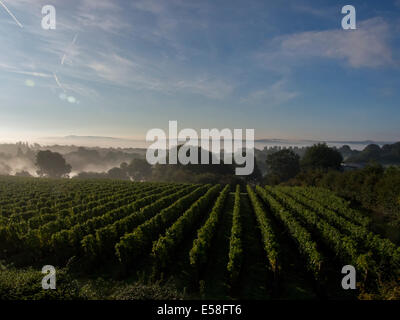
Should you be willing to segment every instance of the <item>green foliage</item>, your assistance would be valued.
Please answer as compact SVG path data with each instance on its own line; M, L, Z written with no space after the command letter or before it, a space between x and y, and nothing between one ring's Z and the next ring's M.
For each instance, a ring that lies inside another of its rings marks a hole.
M145 284L147 283L137 282L130 285L125 285L117 289L110 297L110 299L121 300L179 300L183 300L185 297L184 293L179 292L174 284L170 282L165 283L161 283L161 281L157 281L159 282Z
M156 240L164 230L184 212L188 209L193 202L203 195L210 186L206 185L198 188L189 194L179 199L168 207L163 209L157 214L140 225L131 232L122 236L120 240L115 246L116 255L120 262L124 264L129 264L142 255L151 249L152 241Z
M157 260L159 267L164 268L171 262L174 252L183 241L187 235L191 233L202 216L206 211L220 190L220 185L215 185L207 191L207 193L194 202L189 209L182 214L173 225L166 230L165 235L161 236L153 245L152 254Z
M57 275L56 290L43 290L42 285L42 279L44 275L40 272L31 268L27 269L17 269L11 268L9 269L3 268L0 273L0 300L71 300L84 299L79 292L78 282L69 276L65 270L58 270Z
M120 180L130 180L127 174L126 170L122 169L123 168L114 167L107 171L107 176L109 179Z
M122 299L154 297L179 297L173 289L164 291L164 284L130 283L125 287L108 280L97 280L81 287L70 277L72 268L82 276L88 271L110 269L120 276L132 271L130 267L146 254L152 253L153 262L164 271L169 272L168 265L174 261L186 240L198 234L190 251L184 254L198 276L207 264L216 232L219 228L230 187L217 185L191 185L95 180L38 179L20 177L2 177L0 181L0 258L13 265L24 266L51 264L58 266L58 291L45 291L40 288L42 274L32 269L2 268L0 275L0 299L58 299L103 298L118 297ZM255 191L247 185L247 192L265 251L266 262L277 276L283 259L271 221L273 215L278 223L274 224L277 230L284 230L294 241L309 271L321 284L328 274L325 269L325 261L356 266L358 279L362 279L361 297L366 299L377 297L395 298L397 292L395 288L400 272L400 248L387 239L369 230L373 222L351 206L348 201L321 187L256 187ZM399 196L396 185L400 170L393 168L384 170L381 166L373 166L351 175L352 186L359 186L367 195L376 192L368 204L385 203L395 212ZM237 284L242 271L244 245L243 240L241 202L244 196L237 184L234 196L234 201L228 251L225 257L229 264L221 268L228 272L230 285ZM356 190L352 190L341 179L343 173L318 174L317 182L335 186L338 182L343 192L351 192L352 197L365 198ZM385 194L376 191L377 186L392 189ZM322 247L324 254L330 260L325 260L319 251ZM105 289L100 298L100 287ZM66 264L68 272L61 269Z
M300 157L291 150L287 149L283 149L275 153L268 155L266 162L267 166L267 171L268 173L266 179L267 184L277 184L288 180L294 177L299 173L300 169Z
M30 242L40 245L45 242L44 238L49 239L45 230L59 230L67 223L86 216L83 212L94 208L99 205L116 201L132 201L132 191L143 189L151 190L151 185L139 185L121 183L117 185L113 182L97 183L85 181L53 180L10 178L0 180L0 190L5 200L9 194L12 200L3 201L0 212L3 217L8 217L8 221L0 226L0 244L9 250L18 247L29 247ZM115 196L109 198L110 192L115 192ZM125 195L126 199L118 199ZM76 190L80 191L77 195Z
M219 195L209 216L209 217L203 226L198 230L197 234L197 238L194 240L192 249L190 251L189 256L190 260L190 264L198 271L206 264L207 260L208 252L210 248L215 235L216 230L219 224L225 203L230 190L230 186L226 185Z
M295 189L289 188L278 188L283 192L290 196L299 203L304 205L318 214L319 217L333 226L334 226L341 232L362 244L367 250L370 250L374 253L375 261L379 262L379 266L382 271L390 272L394 273L395 271L400 269L400 261L396 255L397 246L393 244L390 240L381 238L379 235L373 233L364 225L358 225L341 216L334 211L329 209L317 201L311 200L304 196ZM344 207L341 207L341 212L347 212L347 217L350 218L352 213L358 213L353 210L345 211ZM363 268L368 269L365 262L363 264ZM357 217L362 217L359 213L354 216ZM360 219L362 223L365 221Z
M364 148L364 150L356 153L350 156L346 161L352 163L369 163L373 161L378 162L382 164L398 164L400 161L400 142L392 144L388 144L381 147L375 144L371 144Z
M33 229L29 230L27 238L31 238L36 235L41 243L41 247L52 247L55 249L61 249L57 247L57 238L61 238L61 242L64 237L69 238L65 233L69 233L69 229L77 226L97 217L104 217L105 214L113 210L117 210L124 215L135 210L143 201L143 199L137 199L142 196L146 196L146 192L148 192L149 188L142 189L138 185L136 189L132 190L124 197L115 195L111 198L109 198L105 201L101 201L100 205L95 206L99 202L94 202L93 205L89 203L87 207L88 209L72 215L63 216L59 215L57 219L40 226L37 230ZM64 233L64 236L56 233L60 232ZM150 187L150 193L153 187ZM136 191L136 193L132 193L132 191ZM82 210L83 207L79 208ZM24 237L22 239L24 242Z
M366 226L370 224L370 219L362 214L358 211L351 208L349 202L337 196L328 190L327 189L311 187L297 187L293 189L298 193L303 195L309 199L313 200L317 202L325 207L334 211L338 214L348 219L353 222L362 226Z
M291 185L316 186L328 189L335 192L339 196L343 198L348 199L355 203L361 204L364 208L384 214L394 222L400 224L400 207L399 203L400 191L400 169L396 167L391 167L384 169L381 165L372 164L362 169L343 172L332 171L328 172L315 171L303 172L290 182Z
M71 248L73 252L77 252L79 249L81 240L87 235L95 233L98 229L112 224L116 221L120 220L136 212L142 208L153 203L163 197L171 194L180 189L181 188L160 187L162 188L152 188L152 190L145 192L140 192L133 198L129 204L118 206L114 209L110 209L100 216L96 216L82 222L73 225L72 227L53 234L51 238L50 245L57 256L66 258L73 253L68 252L68 248ZM69 246L65 247L66 243Z
M241 270L243 259L242 229L241 225L240 204L240 187L238 184L236 187L234 204L233 213L232 226L230 239L229 254L229 258L227 268L229 275L231 284L235 284L237 281Z
M247 192L249 196L261 233L263 241L264 248L266 252L270 266L273 272L277 275L279 274L281 268L280 261L280 247L276 239L276 236L272 228L270 219L267 216L261 204L252 188L248 184L247 188Z
M159 211L167 206L171 205L177 201L195 188L195 186L188 186L182 189L178 188L178 189L173 188L168 191L168 195L159 195L158 199L152 203L129 215L110 224L96 230L95 235L91 234L86 236L82 239L82 248L87 255L93 259L101 258L106 259L107 257L114 256L114 248L116 243L118 243L121 237L157 214Z
M40 176L46 176L54 178L58 178L65 177L71 172L71 165L67 164L65 160L61 154L48 150L44 151L38 151L36 158L36 164L40 170L37 171Z
M295 215L299 216L303 223L307 225L310 230L315 230L321 241L323 241L337 256L341 258L344 263L351 264L366 272L369 270L376 272L376 267L375 262L367 267L364 263L360 263L360 261L364 261L361 257L362 255L358 249L358 244L353 238L342 233L336 228L331 225L326 221L320 218L317 213L316 213L302 204L296 201L291 197L282 192L278 189L274 189L267 187L268 191L273 193L282 203L284 207Z
M152 172L152 168L150 164L144 159L133 159L130 164L126 167L127 174L135 181L139 181L149 179L151 176Z
M293 213L286 208L272 196L271 188L267 188L267 191L257 185L256 191L269 207L271 211L284 225L293 239L294 239L298 246L300 252L305 258L307 262L307 267L314 275L315 279L320 280L321 270L323 262L323 258L320 252L318 251L316 242L314 242L310 233L298 221Z
M325 144L316 144L306 150L304 157L301 160L301 167L304 169L325 169L323 170L332 169L339 169L343 160L342 155L336 150L329 147Z

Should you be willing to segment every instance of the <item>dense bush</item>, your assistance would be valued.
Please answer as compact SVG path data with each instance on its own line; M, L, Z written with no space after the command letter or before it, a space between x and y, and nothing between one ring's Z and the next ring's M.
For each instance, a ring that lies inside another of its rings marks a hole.
M399 167L390 167L386 169L379 165L374 165L370 165L362 169L358 170L342 172L334 171L330 171L326 173L318 170L303 172L289 182L289 185L303 185L317 186L325 188L335 192L339 196L360 204L365 208L384 214L400 226L400 171Z

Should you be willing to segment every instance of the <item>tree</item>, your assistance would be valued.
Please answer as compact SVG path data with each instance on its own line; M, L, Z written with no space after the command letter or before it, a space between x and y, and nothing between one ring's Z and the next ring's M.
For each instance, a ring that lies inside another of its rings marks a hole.
M366 146L364 150L362 152L363 155L366 160L366 162L375 161L379 160L381 153L381 148L379 147L380 146L375 144L371 144L367 146Z
M257 163L256 159L254 159L254 168L253 172L249 175L245 176L243 176L245 181L248 183L254 183L261 182L262 178L262 174Z
M317 144L312 146L308 148L301 162L301 167L305 169L322 169L326 170L329 169L333 169L337 170L341 168L341 164L343 160L342 155L336 150L329 147L324 143L322 144Z
M107 175L109 179L120 180L129 180L129 178L127 175L126 171L120 168L116 167L115 167L111 169L107 172Z
M152 167L146 160L142 159L133 159L130 164L126 166L123 168L121 164L121 168L126 170L127 174L136 181L146 180L147 179L151 176L152 172Z
M378 145L374 144L370 144L364 148L364 150L346 160L348 161L346 162L366 163L370 163L368 162L374 161L376 162L380 160L382 154L382 150Z
M266 161L267 167L267 182L274 184L286 181L294 177L299 173L300 169L300 157L291 150L287 149L282 150L269 155L268 156Z
M45 151L38 151L36 158L36 165L39 169L37 172L39 176L45 176L55 178L68 177L68 175L71 171L71 167L66 161L61 154L55 152L51 152L49 149Z

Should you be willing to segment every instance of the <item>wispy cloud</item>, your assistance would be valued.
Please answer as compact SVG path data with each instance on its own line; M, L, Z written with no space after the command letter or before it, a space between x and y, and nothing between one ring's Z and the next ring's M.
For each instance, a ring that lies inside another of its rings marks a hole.
M97 84L110 85L139 90L148 90L167 95L178 93L201 95L213 99L221 99L231 94L234 89L233 81L211 70L197 69L190 64L188 56L201 53L187 44L177 35L189 27L202 28L198 20L176 14L173 9L195 5L176 0L168 4L162 1L145 0L127 4L125 9L121 3L102 0L79 0L73 14L69 15L67 20L64 15L57 15L57 32L44 32L39 28L31 26L25 30L41 44L30 48L30 52L18 52L18 57L13 57L10 50L1 54L9 64L19 65L21 60L30 64L31 68L26 72L39 72L50 75L57 87L63 91L85 81L85 86L92 86L92 92L96 91ZM121 41L121 36L128 36L133 44L136 40L140 46L144 45L151 49L151 55ZM19 10L33 10L33 0L16 0L14 6ZM140 17L144 11L154 16L151 22L137 22L135 17ZM54 0L57 9L65 7L65 3L59 0ZM124 17L123 12L128 9L134 11L130 17ZM100 40L95 43L89 43L94 34ZM62 85L59 80L60 76L63 80ZM210 53L204 51L205 56Z
M295 2L292 7L295 11L317 17L324 18L328 18L330 19L335 18L334 12L335 14L334 8L330 7L322 6L322 2L320 6L316 5L311 6L311 5L302 4L297 2Z
M120 86L133 88L137 90L149 90L169 95L176 93L188 93L202 95L214 99L221 99L232 93L234 86L228 82L216 77L210 75L194 76L178 76L173 72L165 71L158 68L154 67L155 62L152 60L147 60L142 57L132 57L132 60L114 53L100 54L96 59L92 59L87 65L89 69L96 73L99 79ZM136 58L139 62L135 62Z
M287 82L285 79L282 79L263 89L252 92L246 97L241 100L242 103L261 103L270 106L279 105L294 99L299 95L299 91L289 90Z
M114 11L118 11L121 9L115 1L105 0L82 0L81 5L82 8L90 10L99 10Z
M259 56L267 66L274 68L277 64L289 67L303 62L309 58L312 63L317 58L333 59L343 61L348 65L354 68L361 68L363 67L374 68L393 65L395 62L393 58L392 49L390 43L391 33L391 29L388 23L382 18L374 18L359 22L357 30L352 30L346 31L341 29L333 30L303 32L275 38L264 52L259 54Z

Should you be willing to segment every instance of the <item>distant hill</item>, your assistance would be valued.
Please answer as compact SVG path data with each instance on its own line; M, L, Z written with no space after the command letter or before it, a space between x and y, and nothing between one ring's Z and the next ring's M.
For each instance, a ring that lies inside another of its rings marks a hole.
M112 137L104 136L87 136L69 135L62 137L46 137L38 139L37 138L35 142L42 144L51 145L57 144L62 145L72 145L88 147L100 147L123 148L145 148L148 144L143 140L139 140L123 138Z

